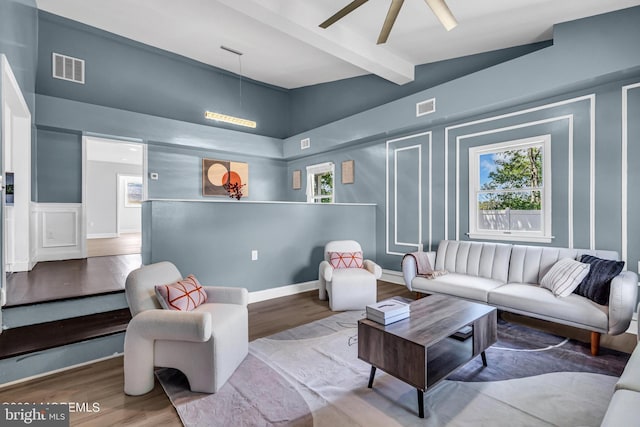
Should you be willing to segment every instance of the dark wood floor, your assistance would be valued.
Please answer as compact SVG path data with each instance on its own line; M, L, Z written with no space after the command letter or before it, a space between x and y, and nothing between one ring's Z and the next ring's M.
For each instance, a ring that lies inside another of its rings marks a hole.
M122 356L7 387L0 386L0 402L80 402L99 403L100 412L76 412L70 414L71 426L104 426L125 425L138 426L161 425L181 425L178 415L159 384L148 394L136 397L126 396L123 391L123 360ZM295 295L249 304L249 335L252 340L332 315L327 302L317 300L318 291L311 291ZM393 296L414 297L404 286L382 282L378 283L378 300L385 299Z
M107 293L123 291L125 280L129 272L141 265L141 256L137 254L97 257L74 260L40 262L29 272L19 272L10 274L7 280L7 306L14 306Z

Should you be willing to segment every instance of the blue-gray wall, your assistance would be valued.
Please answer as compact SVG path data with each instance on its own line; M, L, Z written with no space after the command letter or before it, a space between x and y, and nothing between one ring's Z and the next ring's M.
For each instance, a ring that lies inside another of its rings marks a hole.
M275 160L252 156L232 155L228 153L213 151L208 151L164 145L155 145L151 142L148 147L148 171L159 174L159 180L148 180L148 190L149 198L156 199L221 199L220 197L202 196L202 159L206 158L245 162L248 163L249 173L248 194L246 190L243 200L262 201L285 200L286 194L286 162L282 160Z
M356 206L291 203L172 201L151 201L143 203L143 264L168 260L174 262L183 275L194 274L204 284L212 285L245 287L252 292L292 284L316 280L320 262L324 259L323 248L328 240L353 239L360 242L365 256L370 258L376 254L375 228L376 211L374 206L361 205ZM258 250L258 261L251 261L251 250Z
M1 0L0 5L0 53L4 53L7 57L17 81L22 91L28 106L33 116L35 109L35 78L37 65L38 45L38 20L35 0Z
M39 94L68 99L209 126L236 128L232 126L204 119L204 112L208 110L258 121L256 130L246 128L246 132L281 138L289 135L289 98L285 90L247 79L242 79L242 102L240 98L240 81L237 75L76 22L40 10L38 49L37 90ZM52 78L52 51L85 60L86 72L84 85Z
M82 203L82 143L81 136L77 133L71 133L52 130L38 129L35 150L31 153L35 160L35 178L34 185L36 190L35 201L42 203Z
M557 25L553 42L504 50L418 67L416 83L396 87L369 76L289 91L260 86L276 99L266 103L287 119L271 135L280 135L311 127L283 140L213 127L167 111L175 95L128 102L111 99L111 86L100 76L84 88L50 78L50 53L61 45L74 45L77 50L60 52L100 61L96 52L112 52L122 59L140 55L140 67L166 62L171 69L229 77L200 64L44 13L40 16L40 62L38 70L37 122L45 143L38 145L38 152L51 141L62 144L60 137L54 139L51 129L64 130L67 136L85 133L134 138L149 144L149 170L160 173L161 180L148 184L151 198L200 198L201 156L249 162L251 178L251 200L275 200L304 201L304 167L329 160L336 164L336 201L376 203L376 258L384 268L399 270L399 254L415 248L401 243L411 239L434 247L441 238L465 238L467 219L468 147L541 134L551 134L553 158L553 245L613 249L628 257L629 267L634 270L640 255L640 244L631 238L638 227L631 214L625 234L623 208L626 199L632 214L637 208L633 192L623 193L621 165L638 152L637 87L628 91L628 156L622 144L622 86L640 81L640 50L636 49L640 34L640 7ZM415 102L436 97L437 112L419 118L415 116ZM355 184L341 184L340 166L343 160L355 160ZM53 190L38 183L38 198L73 200L76 184L69 186L69 194L49 196ZM291 176L294 170L303 171L303 189L291 190ZM631 162L628 177L631 190L640 179ZM189 78L187 93L198 92L202 80ZM48 176L50 163L38 161L38 176ZM310 136L312 148L301 152L298 140ZM124 75L112 70L110 79L126 80ZM174 81L169 76L158 76L157 83ZM146 98L143 85L135 98Z
M290 90L291 102L291 134L297 134L363 111L401 98L509 60L522 56L551 45L550 41L538 43L483 53L417 66L415 70L415 80L402 86L390 82L374 75L367 75Z
M638 115L639 88L628 90L628 154L624 152L622 137L622 99L624 86L640 82L640 52L635 45L640 36L640 7L559 25L555 29L554 45L535 52L299 134L285 140L284 155L290 159L287 176L289 183L294 170L302 170L302 190L289 190L289 200L304 200L304 168L311 164L332 161L336 164L337 201L375 203L377 207L377 260L384 268L398 270L402 253L414 250L419 243L435 248L440 239L467 239L468 223L468 147L546 134L552 137L553 245L617 250L627 260L629 269L636 271L640 253L640 245L634 237L640 227L634 215L640 207L634 192L640 179L632 160L629 164L629 192L623 193L623 163L640 155ZM340 163L347 159L355 159L355 184L340 184ZM415 102L436 97L437 112L420 118L415 117ZM311 137L311 149L300 150L299 139ZM623 230L624 200L628 202L628 230Z

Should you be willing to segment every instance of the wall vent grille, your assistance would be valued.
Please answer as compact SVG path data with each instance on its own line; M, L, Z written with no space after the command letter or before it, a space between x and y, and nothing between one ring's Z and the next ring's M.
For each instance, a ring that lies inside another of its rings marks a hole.
M418 117L432 113L436 111L436 102L435 98L434 98L420 102L416 104L416 117Z
M302 150L310 148L310 138L305 138L300 141L300 149Z
M53 54L52 63L53 77L59 79L70 81L82 84L85 84L85 60L80 59L59 54L54 52Z

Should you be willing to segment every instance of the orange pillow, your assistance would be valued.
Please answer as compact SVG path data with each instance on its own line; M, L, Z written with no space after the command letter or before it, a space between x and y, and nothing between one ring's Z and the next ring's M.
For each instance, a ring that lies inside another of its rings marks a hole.
M363 268L363 254L359 251L354 252L329 252L329 262L333 268Z
M164 285L155 285L155 292L161 306L165 309L183 311L190 311L207 301L207 295L202 286L192 274L185 278L172 284Z

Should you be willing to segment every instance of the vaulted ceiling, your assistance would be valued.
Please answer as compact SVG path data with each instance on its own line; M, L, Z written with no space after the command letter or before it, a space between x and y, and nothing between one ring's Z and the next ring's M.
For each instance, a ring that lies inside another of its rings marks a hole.
M447 32L423 0L405 0L386 44L377 45L376 41L392 0L371 0L325 30L318 25L352 1L350 0L109 0L37 0L38 8L98 28L263 82L285 88L295 88L372 73L399 84L413 81L414 66L462 56L551 39L554 24L638 5L639 0L446 0L459 25ZM222 45L240 52L240 56L220 48Z

